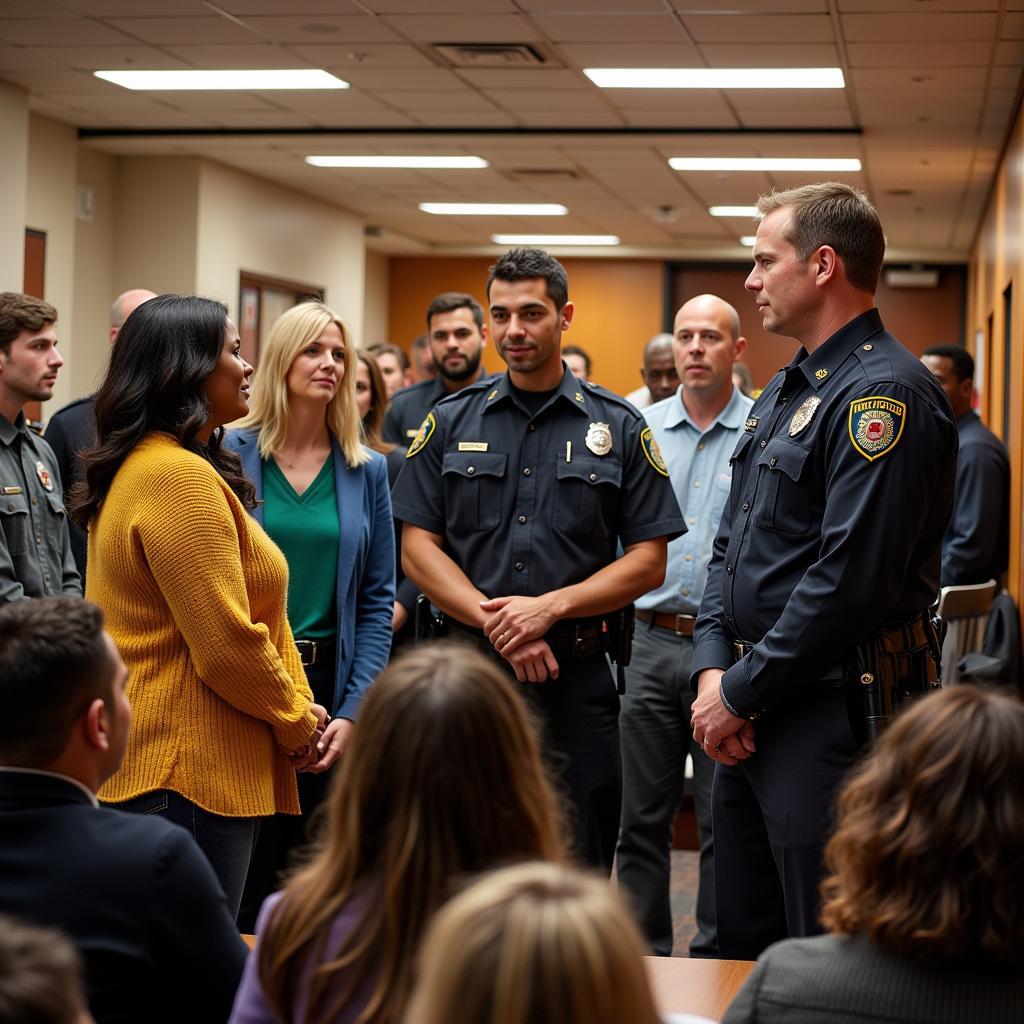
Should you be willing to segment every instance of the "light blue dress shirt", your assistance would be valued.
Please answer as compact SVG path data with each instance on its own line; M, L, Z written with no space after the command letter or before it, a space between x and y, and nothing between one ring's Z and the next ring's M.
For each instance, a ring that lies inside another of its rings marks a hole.
M731 469L729 461L753 403L734 387L730 401L712 424L701 433L689 416L681 399L682 388L674 395L642 410L669 470L670 479L688 528L687 534L669 542L665 580L661 586L636 600L637 609L696 615L704 589L713 543L731 487Z

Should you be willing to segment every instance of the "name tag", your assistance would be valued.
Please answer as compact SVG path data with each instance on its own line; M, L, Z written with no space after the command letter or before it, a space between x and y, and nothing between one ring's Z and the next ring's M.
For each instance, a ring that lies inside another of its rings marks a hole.
M759 417L750 417L746 419L744 431L748 433L753 433L755 432L759 422Z
M19 495L23 493L21 486L4 486L0 492L5 496L10 495Z
M484 452L488 451L488 442L458 442L458 451L463 452Z

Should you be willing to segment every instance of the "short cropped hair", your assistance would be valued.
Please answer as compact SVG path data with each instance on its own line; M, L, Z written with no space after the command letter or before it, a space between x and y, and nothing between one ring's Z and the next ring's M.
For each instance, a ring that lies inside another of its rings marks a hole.
M74 1024L86 1008L81 960L72 943L58 930L27 925L8 917L0 917L0 1020L7 1024Z
M64 750L76 721L95 697L111 702L113 671L103 632L104 616L99 607L78 597L60 596L18 601L0 606L0 763L40 768L48 764Z
M0 297L0 350L9 355L11 343L24 331L39 332L47 323L55 323L58 317L56 308L43 300L23 293L11 292L1 292Z
M590 356L582 347L574 345L569 345L561 347L561 352L562 356L575 355L583 359L586 373L589 378L592 368L592 362Z
M433 299L427 308L426 315L426 322L429 331L433 316L463 308L469 309L478 330L482 330L484 321L483 308L470 294L455 292L446 292L440 294Z
M395 344L388 342L383 342L368 346L366 350L376 357L388 353L393 354L404 371L408 370L410 365L408 356L402 348Z
M948 358L951 362L954 374L958 381L974 380L975 364L972 356L964 347L957 345L938 345L927 348L922 355L944 358Z
M490 267L487 283L487 296L489 301L492 283L496 280L514 282L540 278L545 280L548 297L552 300L559 311L568 303L568 278L563 265L555 258L542 250L534 248L514 248L509 250L494 264Z
M1021 887L1024 844L1024 703L1015 697L970 686L956 686L922 698L897 717L870 754L853 772L839 797L837 828L825 851L830 874L822 884L822 922L832 933L863 934L888 952L929 962L986 962L1003 968L1024 966L1024 891Z
M792 216L789 226L788 240L795 248L801 260L806 260L816 248L827 244L842 258L849 282L856 288L875 294L885 252L885 236L877 213L865 192L840 182L822 182L760 196L757 202L757 216L759 220L778 209L791 208Z

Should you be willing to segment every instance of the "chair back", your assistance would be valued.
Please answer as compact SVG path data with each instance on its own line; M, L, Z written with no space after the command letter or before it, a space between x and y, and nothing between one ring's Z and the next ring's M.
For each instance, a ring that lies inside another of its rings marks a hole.
M988 616L994 599L999 589L999 583L994 579L982 584L943 587L940 592L937 614L947 628L942 649L942 685L949 686L959 682L958 664L963 655L981 650Z

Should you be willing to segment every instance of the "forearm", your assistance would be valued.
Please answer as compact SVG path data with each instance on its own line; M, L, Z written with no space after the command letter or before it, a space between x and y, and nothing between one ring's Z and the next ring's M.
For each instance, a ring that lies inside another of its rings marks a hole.
M407 523L403 529L402 562L405 573L440 610L466 624L482 627L485 617L479 603L488 597L474 586L462 570L442 548L440 537Z

